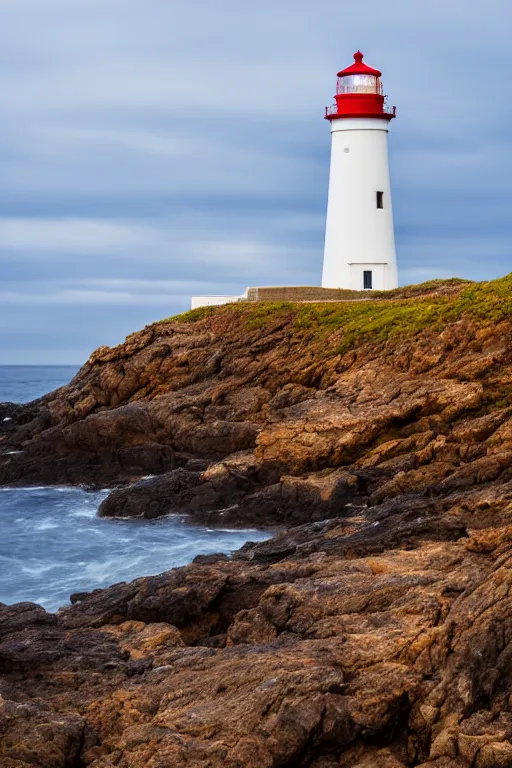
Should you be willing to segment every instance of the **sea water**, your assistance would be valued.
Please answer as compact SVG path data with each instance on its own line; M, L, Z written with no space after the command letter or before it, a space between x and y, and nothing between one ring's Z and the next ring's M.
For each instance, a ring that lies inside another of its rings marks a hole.
M0 365L0 403L5 402L24 403L29 402L68 383L78 370L78 366L64 366L60 365L50 366L7 366Z
M69 602L69 595L160 572L190 562L196 555L217 552L229 553L249 540L262 541L269 537L267 533L255 530L222 530L194 524L184 515L174 515L151 521L103 519L97 517L98 507L109 491L89 492L79 488L63 487L29 487L25 488L0 488L0 601L9 604L26 601L38 602L48 610L54 610ZM14 367L0 366L0 401L25 402L66 383L77 370L72 367Z
M101 519L97 517L97 509L109 491L91 492L67 487L0 489L0 602L9 603L31 601L41 604L48 610L54 610L67 603L70 593L85 591L146 575L155 574L190 562L195 555L216 552L229 553L249 540L262 541L269 535L255 530L220 530L190 523L185 516L170 516L153 521Z

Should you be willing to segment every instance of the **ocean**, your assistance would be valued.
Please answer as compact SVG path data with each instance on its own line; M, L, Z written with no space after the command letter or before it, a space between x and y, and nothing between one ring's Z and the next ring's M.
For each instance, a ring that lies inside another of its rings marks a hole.
M24 403L29 402L68 383L78 370L78 366L0 366L0 403L5 402Z
M268 533L256 530L212 529L206 526L189 524L185 515L171 516L152 521L99 519L96 514L100 503L108 495L109 489L92 492L70 487L28 487L24 488L0 488L0 602L9 604L27 601L36 602L51 611L69 603L69 594L108 586L114 583L154 574L189 563L197 554L220 552L228 553L249 541L263 541L269 537ZM0 402L28 402L68 382L78 369L71 366L0 366Z

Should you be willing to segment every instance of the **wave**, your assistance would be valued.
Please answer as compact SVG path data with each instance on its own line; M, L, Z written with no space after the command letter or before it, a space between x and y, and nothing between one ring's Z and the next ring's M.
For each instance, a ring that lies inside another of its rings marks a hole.
M35 565L31 567L27 565L22 565L21 570L22 572L32 576L38 576L48 572L58 567L58 563L50 563L45 565L46 564Z
M38 531L43 531L55 529L59 527L59 525L57 522L50 519L51 520L42 521L41 523L35 524L34 529Z
M47 610L55 610L68 602L70 593L106 587L114 583L162 572L192 561L196 555L217 552L229 553L250 539L258 541L268 538L268 534L252 529L215 528L199 524L182 513L154 520L98 518L97 509L108 491L99 492L65 486L27 486L19 488L1 488L0 507L2 530L0 541L0 602L10 603L28 601L41 603Z
M81 508L69 512L69 516L75 518L81 518L94 519L97 515L97 510L95 506L94 508L90 509L85 508Z

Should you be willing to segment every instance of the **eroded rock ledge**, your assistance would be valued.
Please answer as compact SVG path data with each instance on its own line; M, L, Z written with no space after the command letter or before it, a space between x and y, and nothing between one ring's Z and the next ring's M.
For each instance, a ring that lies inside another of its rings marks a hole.
M512 764L511 662L512 448L512 382L510 278L493 283L443 291L419 298L346 305L260 306L201 313L149 327L116 349L99 349L69 386L23 409L5 405L0 476L3 483L74 482L123 485L103 506L103 514L153 517L179 511L213 523L276 525L286 528L262 544L248 544L229 559L220 554L199 558L187 567L71 598L74 603L53 616L32 603L0 608L0 764L6 768L113 768L222 768L506 768Z

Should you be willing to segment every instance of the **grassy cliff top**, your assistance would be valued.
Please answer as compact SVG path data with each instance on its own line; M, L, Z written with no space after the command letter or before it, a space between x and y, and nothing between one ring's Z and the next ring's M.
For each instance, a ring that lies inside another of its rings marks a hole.
M475 283L456 278L437 280L383 292L375 292L370 295L357 292L347 292L355 295L343 301L311 302L242 302L214 307L202 307L159 322L162 323L190 323L218 319L236 313L247 329L260 328L286 318L293 329L300 329L322 336L337 331L339 335L340 351L347 350L357 343L373 340L383 341L392 337L409 337L427 329L441 331L445 326L465 318L482 325L512 319L512 273L497 280Z

